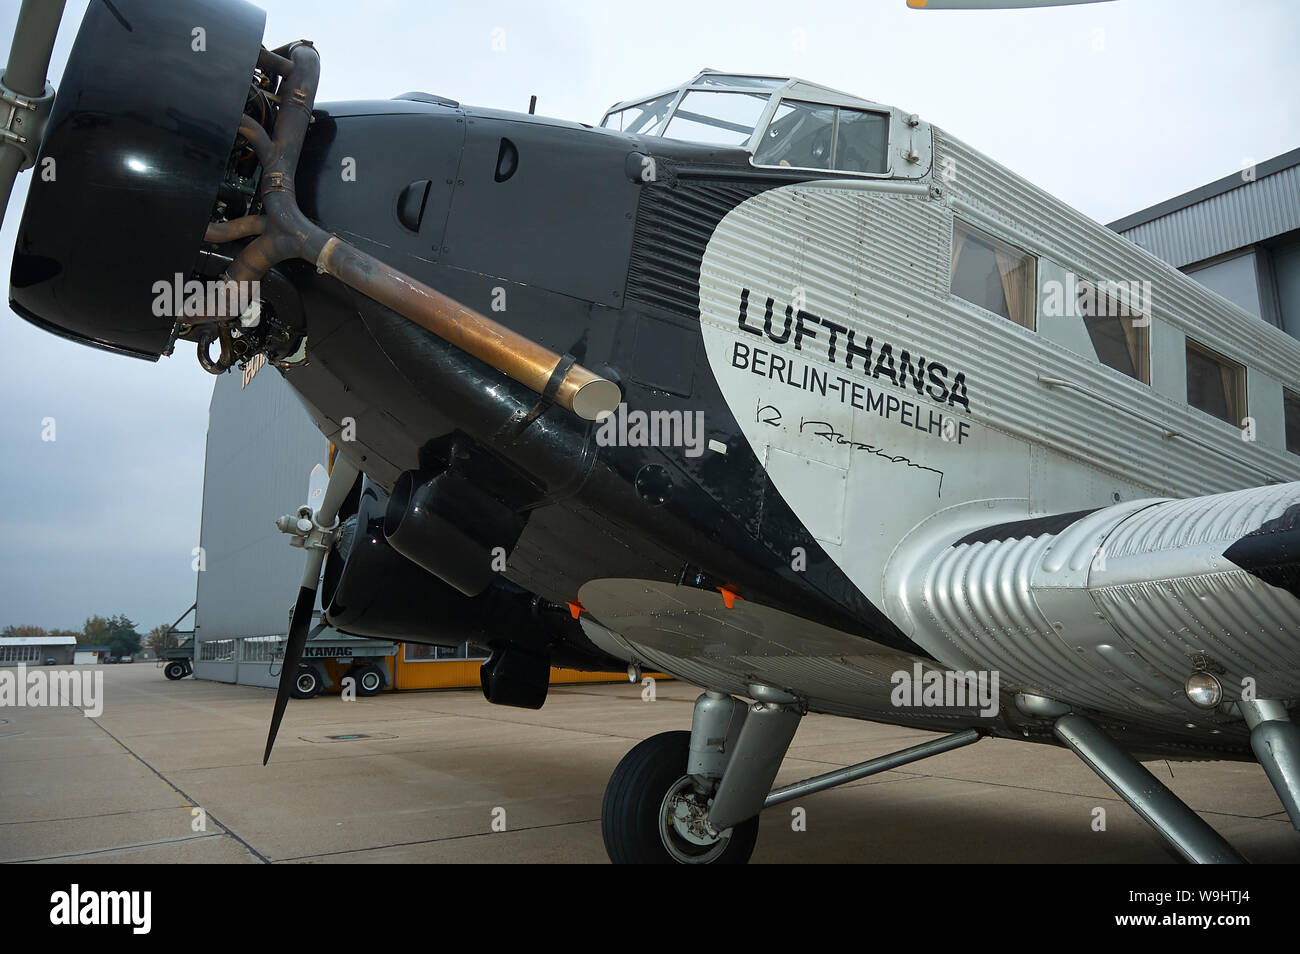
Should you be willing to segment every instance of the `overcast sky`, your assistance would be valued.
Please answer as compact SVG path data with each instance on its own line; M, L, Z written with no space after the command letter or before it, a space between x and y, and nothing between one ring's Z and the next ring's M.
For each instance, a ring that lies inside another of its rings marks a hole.
M266 0L268 46L303 37L314 40L324 60L319 100L387 97L420 89L476 105L523 110L534 93L540 113L594 123L612 102L679 84L703 67L798 76L920 114L1104 223L1300 145L1296 90L1300 90L1300 5L1290 0L1124 0L1060 9L988 12L911 11L902 0L863 0L791 3L658 0L653 3L381 0ZM79 629L87 615L126 613L144 630L178 616L195 597L192 549L198 545L206 422L213 381L196 364L189 344L156 364L108 355L39 332L6 310L0 329L0 622ZM0 277L5 285L28 174L16 186L0 240ZM70 0L50 73L56 88L86 2ZM17 3L0 0L0 36L7 51ZM42 441L43 418L55 418L55 441ZM168 79L140 64L141 83Z

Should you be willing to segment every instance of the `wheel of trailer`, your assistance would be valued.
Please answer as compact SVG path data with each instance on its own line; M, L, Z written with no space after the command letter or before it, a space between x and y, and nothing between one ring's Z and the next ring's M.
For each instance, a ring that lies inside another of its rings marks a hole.
M657 734L634 747L617 766L606 789L602 806L602 834L608 855L614 863L746 864L754 848L758 829L757 816L718 834L707 824L708 800L698 794L686 770L691 736L686 730Z
M294 698L303 699L311 698L317 695L323 690L324 682L319 672L312 666L301 663L290 693Z
M356 695L376 695L380 694L386 681L383 677L383 669L371 663L367 665L360 665L356 669Z
M188 673L187 666L181 661L173 661L168 663L164 669L164 674L167 679L172 680L178 680L184 678Z
M383 672L377 665L370 664L355 667L347 674L355 680L356 692L358 696L373 696L378 694L384 687L386 681Z

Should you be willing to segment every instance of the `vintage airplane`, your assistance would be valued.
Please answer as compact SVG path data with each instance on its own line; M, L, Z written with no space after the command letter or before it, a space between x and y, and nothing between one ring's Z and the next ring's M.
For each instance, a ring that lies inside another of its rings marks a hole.
M1241 861L1234 848L1144 769L1137 758L1259 760L1294 824L1300 825L1300 731L1289 715L1300 696L1300 345L916 115L795 79L704 71L681 87L614 106L597 126L467 106L420 92L385 101L315 103L321 57L309 41L263 48L263 13L240 0L93 0L55 97L44 80L60 4L25 2L6 76L5 189L16 166L35 167L12 263L11 307L41 329L96 347L153 361L192 340L207 372L273 363L337 448L327 487L279 525L308 553L265 756L292 689L318 586L330 624L343 631L416 642L491 645L481 678L489 702L537 708L546 700L549 666L665 671L702 688L691 727L638 744L615 769L601 811L605 844L615 862L743 863L753 850L761 808L993 736L1069 746L1190 861ZM806 711L948 732L937 740L773 791L776 772Z

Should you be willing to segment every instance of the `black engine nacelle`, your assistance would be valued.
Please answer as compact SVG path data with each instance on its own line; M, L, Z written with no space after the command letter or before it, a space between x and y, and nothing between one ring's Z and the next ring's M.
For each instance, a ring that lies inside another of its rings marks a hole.
M494 703L538 709L545 700L551 664L589 671L621 672L626 665L592 646L566 605L549 602L496 574L478 596L468 596L399 554L387 541L382 530L390 498L376 482L361 478L355 512L344 521L342 538L327 558L320 596L330 626L354 635L452 647L468 642L491 648L493 656L484 664L481 677L485 696Z

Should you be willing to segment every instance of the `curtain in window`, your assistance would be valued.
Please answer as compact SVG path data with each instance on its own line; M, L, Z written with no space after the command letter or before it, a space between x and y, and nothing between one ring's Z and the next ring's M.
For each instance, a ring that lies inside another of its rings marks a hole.
M1225 404L1231 423L1240 423L1240 413L1237 382L1238 378L1235 368L1221 364L1219 368L1221 381L1223 389Z
M958 260L961 252L965 245L968 233L958 222L953 232L951 271L950 274L956 274Z
M1011 252L999 246L994 249L1003 290L1010 318L1017 323L1027 327L1033 327L1032 319L1026 322L1027 313L1026 309L1027 299L1026 293L1028 260L1025 256Z

